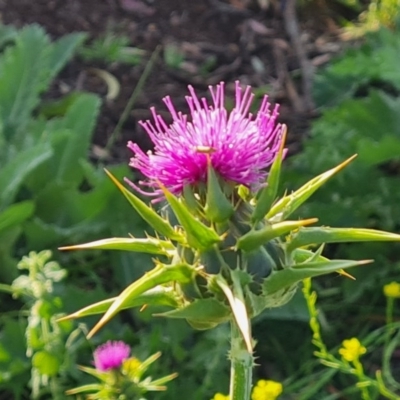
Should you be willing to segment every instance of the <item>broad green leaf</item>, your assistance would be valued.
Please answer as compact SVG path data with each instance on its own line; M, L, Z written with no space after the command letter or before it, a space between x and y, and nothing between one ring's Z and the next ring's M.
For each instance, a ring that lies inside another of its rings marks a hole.
M175 288L160 286L153 289L151 289L136 297L132 298L130 302L126 303L123 309L127 309L144 305L149 306L167 306L175 308L181 305L179 296L175 292ZM109 308L118 298L114 297L90 305L82 309L64 317L59 318L58 321L61 321L80 318L98 314L104 314ZM8 291L8 285L4 285L4 289L0 284L0 291Z
M298 232L294 233L287 245L287 250L290 251L296 248L311 245L316 245L324 243L356 242L381 241L400 241L400 235L392 233L377 230L357 228L341 228L319 227L313 227L309 228L301 228Z
M217 176L212 166L210 160L208 164L207 181L207 193L205 209L205 213L209 221L220 223L227 221L235 210L233 206L224 193L222 189Z
M216 243L221 242L220 238L213 228L206 226L193 215L180 200L171 193L166 188L162 188L165 197L172 209L181 226L182 226L186 235L188 246L201 250L206 250L211 248Z
M286 138L287 129L285 125L282 127L283 131L279 150L271 167L269 171L266 187L263 188L257 197L257 201L255 206L251 217L253 225L256 224L263 219L270 209L277 196L280 178L281 167L284 154L284 149Z
M285 219L299 207L318 189L328 180L352 161L356 156L356 154L339 165L312 179L296 191L282 198L276 203L273 206L266 216L267 219L271 219L278 216L279 222Z
M35 146L20 152L14 159L1 168L0 173L0 185L1 189L0 198L0 208L12 202L16 194L27 175L31 173L35 168L52 156L52 150L49 144L39 144Z
M168 283L172 283L176 281L182 283L187 283L194 279L197 272L196 268L187 264L164 265L160 263L158 265L135 282L130 285L118 296L104 315L91 331L89 333L87 338L91 337L113 317L120 311L133 301L133 299L143 294L143 293L160 285Z
M176 240L180 243L184 243L185 240L181 233L174 229L169 223L169 222L157 214L157 212L147 205L135 195L123 187L119 182L109 171L105 170L107 174L114 183L123 194L129 202L138 213L156 232L172 240Z
M120 250L127 251L131 251L145 253L158 254L170 256L175 253L176 250L174 245L170 242L152 238L109 238L83 244L63 247L59 248L61 250L72 250L95 249Z
M69 139L63 147L62 152L56 151L58 157L60 157L57 163L57 169L55 172L55 179L61 182L68 182L80 184L82 177L81 167L78 160L87 158L93 131L99 111L100 104L100 100L98 96L91 94L81 94L67 111L63 119L62 128L70 130Z
M318 221L316 218L311 218L313 219L294 221L285 221L267 225L261 229L257 230L253 229L238 239L236 245L237 248L246 251L251 251L263 245L269 241L308 224L312 224Z
M24 221L30 217L31 217L34 211L34 204L31 200L18 203L14 204L8 207L2 212L0 214L0 231L4 230L14 225L17 225Z
M359 158L361 162L364 162L369 165L378 165L391 160L399 157L400 151L400 142L399 138L393 135L386 135L375 139L372 139L367 137L361 138L358 142L358 146Z
M289 287L303 280L304 279L323 275L356 266L358 266L372 262L372 260L364 260L360 261L348 260L330 260L326 261L314 261L297 265L278 271L274 271L263 281L263 290L266 295L272 294Z
M46 77L49 72L48 64L51 47L49 38L45 33L43 29L37 25L32 25L26 27L20 31L15 40L15 44L7 47L0 59L0 115L4 125L5 135L9 140L19 132L22 136L22 131L26 126L32 112L39 102L39 95L46 87ZM23 136L17 139L23 140Z
M58 73L72 57L77 49L84 41L87 36L85 33L70 33L72 34L65 35L53 43L51 51L49 55L49 74L48 78L49 80L58 74Z

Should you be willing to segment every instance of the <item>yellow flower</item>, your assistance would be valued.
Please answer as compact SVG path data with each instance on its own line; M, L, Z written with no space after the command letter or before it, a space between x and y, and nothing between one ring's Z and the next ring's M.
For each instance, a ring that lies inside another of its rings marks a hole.
M210 400L229 400L229 395L224 395L220 393L216 393L214 397Z
M356 338L350 338L352 339L342 341L342 345L343 347L339 349L339 354L341 354L343 358L344 359L350 362L352 362L359 359L360 356L366 353L367 349L363 346L361 345L360 341Z
M400 298L400 284L396 282L391 282L391 283L384 285L383 290L385 296L389 298Z
M253 390L251 400L276 400L283 390L283 387L281 383L270 380L259 380Z

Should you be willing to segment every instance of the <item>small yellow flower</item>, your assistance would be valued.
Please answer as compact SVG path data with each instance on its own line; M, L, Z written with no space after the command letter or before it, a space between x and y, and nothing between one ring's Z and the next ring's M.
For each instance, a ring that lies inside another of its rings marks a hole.
M277 399L282 392L283 388L282 384L278 382L270 380L259 380L253 390L251 400L273 400Z
M220 393L216 393L214 397L210 400L229 400L229 395L224 395Z
M350 362L352 362L359 359L360 356L366 353L367 349L363 346L361 345L360 341L356 338L350 338L352 339L342 341L342 345L343 347L339 349L339 354L341 354L343 358L344 359Z
M384 285L383 290L385 296L389 298L400 298L400 284L396 282L391 282L391 283Z

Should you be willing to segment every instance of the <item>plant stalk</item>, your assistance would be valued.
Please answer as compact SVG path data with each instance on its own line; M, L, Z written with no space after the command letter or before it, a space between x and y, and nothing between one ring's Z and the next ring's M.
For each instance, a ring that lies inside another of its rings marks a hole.
M250 400L251 389L252 385L253 359L253 355L248 352L245 342L237 326L235 321L231 321L231 349L230 354L231 364L230 393L229 400Z

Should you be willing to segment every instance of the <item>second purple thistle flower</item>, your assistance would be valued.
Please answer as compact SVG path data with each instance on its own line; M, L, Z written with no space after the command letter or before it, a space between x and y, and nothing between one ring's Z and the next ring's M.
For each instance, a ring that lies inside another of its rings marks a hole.
M272 163L278 151L284 126L276 122L278 114L278 104L272 110L267 96L263 97L260 107L255 115L249 112L254 96L249 85L243 90L237 80L235 88L235 105L230 112L225 107L225 90L223 81L214 87L209 87L212 100L211 104L204 98L198 98L193 88L189 86L190 96L186 97L190 112L190 116L176 111L171 99L167 96L163 99L173 119L171 124L167 125L163 118L151 107L153 121L141 121L140 123L149 135L154 145L154 151L145 154L136 143L130 141L127 146L134 154L130 161L130 166L139 170L148 179L141 181L137 185L130 181L126 180L134 189L143 194L154 197L154 201L162 200L163 196L159 183L176 195L181 194L185 185L195 186L207 181L207 162L210 157L212 167L224 181L243 185L254 191L259 189L265 182L268 168Z

